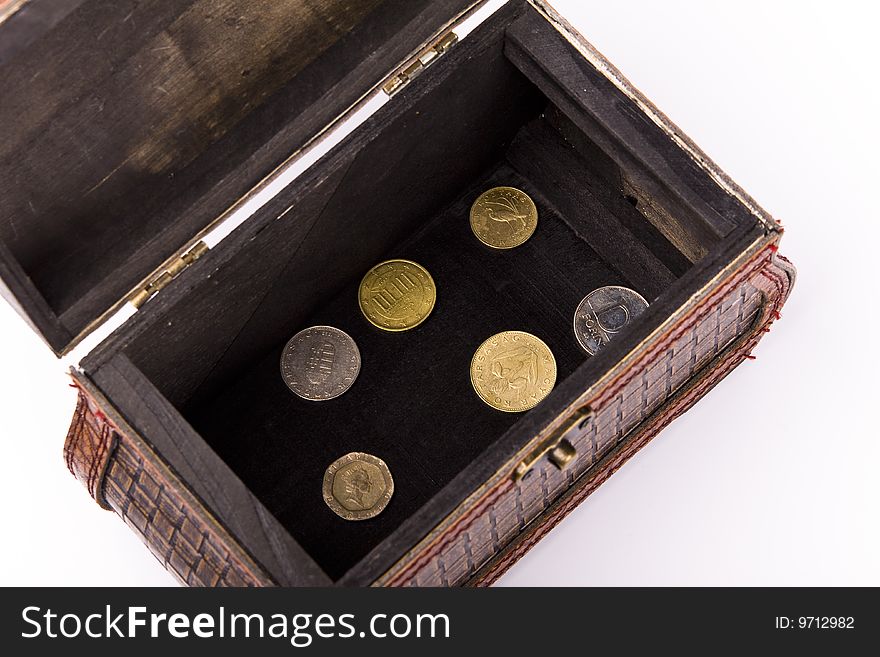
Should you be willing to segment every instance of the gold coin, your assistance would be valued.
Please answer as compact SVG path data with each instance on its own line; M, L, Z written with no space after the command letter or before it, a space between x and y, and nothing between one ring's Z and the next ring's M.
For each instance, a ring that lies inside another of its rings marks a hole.
M492 336L480 345L472 359L470 370L471 382L478 396L487 404L495 409L507 412L517 412L527 410L535 406L547 396L554 387L557 374L557 367L555 359L547 344L535 336L521 331L506 331Z
M538 217L536 206L530 197L520 189L503 186L490 189L480 195L473 204L470 211L470 223L472 231L479 240L491 248L508 249L521 245L529 239L536 229Z
M401 331L410 329L422 323L432 311L436 300L436 287L432 278L426 269L417 263L407 260L397 259L383 262L370 269L362 280L359 290L359 303L361 311L369 322L382 329L389 331Z
M334 461L326 470L323 482L323 497L329 508L340 517L351 521L371 519L382 512L391 498L394 491L394 483L390 472L385 462L377 457L362 452L352 452Z

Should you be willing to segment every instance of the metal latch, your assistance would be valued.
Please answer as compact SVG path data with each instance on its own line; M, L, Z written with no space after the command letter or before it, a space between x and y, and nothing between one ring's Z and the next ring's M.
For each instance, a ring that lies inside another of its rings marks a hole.
M575 412L570 421L564 423L531 451L515 468L512 475L513 481L520 481L546 456L551 463L561 470L566 469L573 461L577 454L574 446L565 438L571 431L583 429L594 413L589 406L583 406Z
M441 55L445 53L459 39L454 32L449 32L444 35L433 45L424 51L411 63L396 74L383 85L383 90L390 96L394 95L404 86L421 73Z
M129 300L136 309L140 307L168 284L187 267L210 249L203 241L199 241L188 251L171 262L164 271L152 279L144 286L133 294Z

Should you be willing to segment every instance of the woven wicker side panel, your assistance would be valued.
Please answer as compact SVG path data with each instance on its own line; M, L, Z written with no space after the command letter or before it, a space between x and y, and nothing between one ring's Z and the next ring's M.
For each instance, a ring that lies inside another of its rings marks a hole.
M80 390L77 408L65 447L65 454L72 471L104 506L115 511L140 538L165 568L184 584L192 586L256 586L272 584L250 560L235 553L235 542L218 526L212 523L204 510L167 472L152 454L145 455L133 441L119 432L84 391ZM100 471L104 479L91 473Z
M96 422L96 417L87 397L80 392L72 421L64 445L64 454L65 462L69 470L86 488L91 496L105 509L110 509L103 495L102 481L112 453L116 435L108 424Z
M193 515L187 505L161 482L160 475L125 442L121 440L105 477L105 497L112 508L143 541L164 567L183 583L190 586L258 586L266 583L232 555L215 532Z
M670 342L659 356L595 407L596 416L580 431L565 436L577 449L577 458L567 470L561 471L545 460L518 484L505 481L471 512L463 517L440 538L386 583L398 586L455 586L463 584L515 540L522 544L523 534L535 530L530 525L599 461L629 436L630 431L645 420L687 382L693 378L738 337L754 332L755 340L747 345L750 350L763 331L765 314L772 321L777 305L784 301L788 282L768 284L769 270L779 267L769 264L736 286L720 299L687 330ZM692 404L748 354L734 354L733 364L713 363L710 381L695 391L683 409L670 409L670 417L657 431ZM602 465L608 470L595 486L620 466L622 462ZM643 441L634 440L634 447L624 459L629 457L651 437L653 432ZM532 545L533 541L517 552L516 559ZM500 572L486 578L483 583L491 582ZM598 398L607 397L604 391Z

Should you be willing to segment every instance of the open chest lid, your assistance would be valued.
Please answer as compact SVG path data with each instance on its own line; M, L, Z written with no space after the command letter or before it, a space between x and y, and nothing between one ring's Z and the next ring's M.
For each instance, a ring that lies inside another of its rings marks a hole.
M451 25L482 3L476 0L295 0L256 2L245 0L0 0L0 275L4 295L58 355L68 351L128 299L140 298L159 272L172 271L200 254L189 250L226 212L257 189L278 167L358 105L424 49L441 40Z

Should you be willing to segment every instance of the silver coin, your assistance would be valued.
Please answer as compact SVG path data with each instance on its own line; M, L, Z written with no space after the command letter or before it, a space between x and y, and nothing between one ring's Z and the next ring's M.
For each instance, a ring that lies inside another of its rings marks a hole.
M607 286L596 289L586 296L579 304L574 316L574 333L581 347L590 355L594 355L600 350L619 332L648 307L647 301L635 291L621 286Z
M340 396L352 386L359 373L361 362L360 352L352 338L345 332L333 327L325 326L315 326L300 331L289 340L283 351L280 364L282 378L291 391L303 399L315 401L324 401Z

